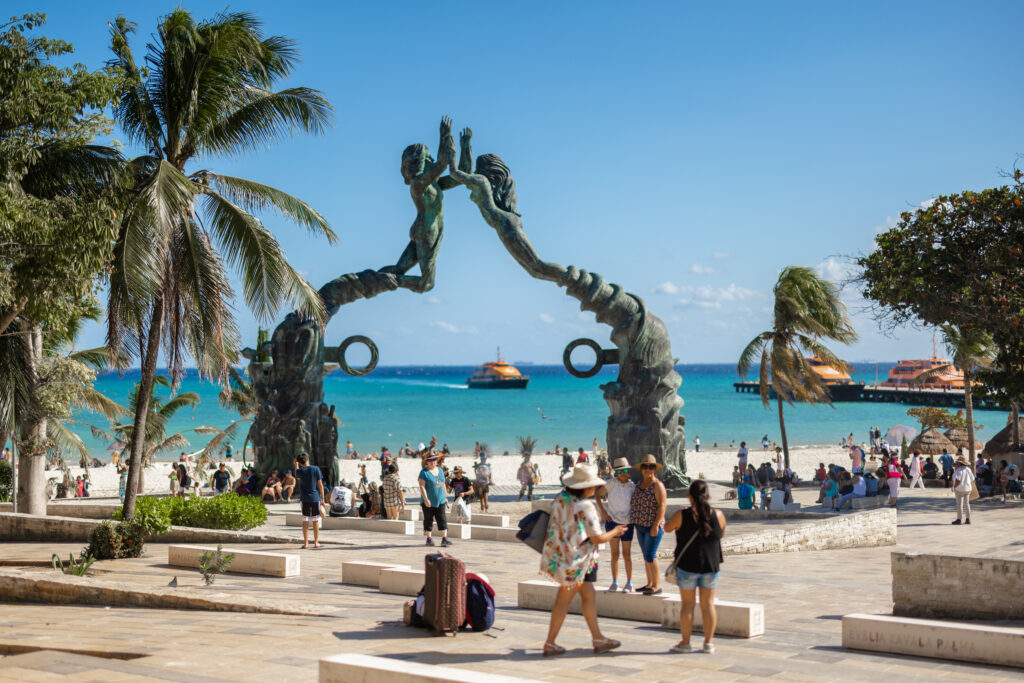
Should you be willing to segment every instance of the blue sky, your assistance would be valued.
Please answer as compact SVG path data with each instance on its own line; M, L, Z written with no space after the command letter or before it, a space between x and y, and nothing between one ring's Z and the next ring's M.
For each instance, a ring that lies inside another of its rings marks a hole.
M408 3L288 3L253 1L231 5L260 15L268 32L298 39L304 58L291 82L321 89L337 109L333 128L320 138L298 137L242 159L200 159L200 166L273 184L306 199L329 219L341 240L331 247L273 216L266 216L294 265L316 286L347 272L394 263L406 244L415 211L398 169L404 146L421 141L436 151L438 121L443 113L474 129L474 152L502 154L514 174L526 230L542 258L593 270L641 297L669 326L675 355L683 362L733 362L749 339L770 325L770 291L780 269L790 263L818 267L829 277L842 277L846 257L871 250L873 236L905 211L940 193L996 185L1024 147L1020 139L1019 28L1024 12L1020 2L704 3ZM488 360L500 344L507 359L557 363L567 341L586 335L609 347L608 333L553 284L531 280L508 256L461 187L445 195L445 229L435 289L424 296L402 291L346 306L327 329L332 345L351 334L369 334L380 347L382 364L472 364ZM77 60L97 68L108 57L106 21L121 12L138 23L136 56L171 3L91 1L8 6L8 14L44 10L50 15L43 33L73 42ZM906 330L884 337L850 291L860 341L839 354L850 360L892 360L930 352L930 332ZM237 314L245 339L254 342L257 323L239 300ZM183 2L198 17L208 17L223 4ZM88 329L83 345L102 343L102 328Z

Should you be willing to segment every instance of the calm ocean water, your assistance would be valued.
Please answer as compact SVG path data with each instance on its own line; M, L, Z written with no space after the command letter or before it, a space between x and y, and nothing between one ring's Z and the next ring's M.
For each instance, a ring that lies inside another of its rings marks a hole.
M517 451L517 435L530 435L538 439L538 448L548 450L558 444L571 447L588 446L596 436L603 447L607 409L598 386L614 377L616 368L607 368L591 379L575 379L560 366L519 365L521 371L532 378L526 390L466 390L465 381L474 367L379 367L368 377L356 378L336 372L325 378L325 395L343 422L339 438L341 449L348 438L361 453L385 445L394 450L405 443L427 442L432 434L455 451L471 451L476 440L487 443L493 452ZM763 409L757 394L735 394L732 384L738 379L734 365L727 364L680 365L688 445L699 435L704 448L744 440L757 443L765 433L771 441L780 439L776 411ZM877 425L884 429L896 423L914 424L903 404L837 403L832 407L825 405L786 406L787 430L791 445L831 444L853 431L858 441L866 440L868 426ZM224 428L238 416L221 409L217 402L218 387L191 374L184 379L180 390L198 392L202 402L194 408L180 411L170 425L171 430L184 431L204 424ZM119 377L113 373L99 377L95 386L113 399L125 403L130 387L138 378L138 372ZM78 433L102 460L110 444L94 438L88 428L79 426ZM854 379L874 383L876 366L863 364L852 367ZM991 428L1003 422L1004 415L980 411L977 420ZM185 431L193 449L203 446L209 438ZM78 418L102 426L102 418L84 414ZM233 446L240 449L247 427L243 426ZM892 364L878 364L879 375L883 380ZM979 433L981 440L996 431L990 428ZM549 418L542 420L538 408Z

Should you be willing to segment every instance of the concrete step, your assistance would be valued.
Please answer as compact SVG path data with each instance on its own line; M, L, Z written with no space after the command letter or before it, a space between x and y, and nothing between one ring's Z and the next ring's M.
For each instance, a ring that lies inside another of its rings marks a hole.
M380 574L383 570L403 568L408 569L408 565L375 562L369 561L347 561L342 563L342 584L355 585L378 588L380 581Z
M648 596L638 593L608 592L606 588L595 588L598 616L656 623L665 628L679 630L680 597L676 595L667 594ZM716 633L748 638L764 635L764 605L724 601L715 599L718 619ZM517 604L519 608L551 611L559 588L556 583L539 580L531 580L518 583ZM570 604L569 611L578 614L581 610L578 595ZM695 629L701 622L701 616L695 613Z
M986 664L1004 666L1024 667L1024 628L1011 628L960 622L899 617L887 615L851 614L842 617L842 644L844 648Z
M393 594L409 596L416 596L425 584L425 571L404 567L399 567L390 569L383 569L380 573L379 583L378 587L381 593Z
M233 548L222 548L222 553L234 555L227 571L231 573L241 573L281 577L300 576L300 556L296 554L289 554L261 551L242 550ZM168 550L168 564L174 566L198 568L202 553L213 553L217 550L216 546L182 545L169 545Z
M481 513L473 513L471 523L476 526L505 527L509 526L509 515Z

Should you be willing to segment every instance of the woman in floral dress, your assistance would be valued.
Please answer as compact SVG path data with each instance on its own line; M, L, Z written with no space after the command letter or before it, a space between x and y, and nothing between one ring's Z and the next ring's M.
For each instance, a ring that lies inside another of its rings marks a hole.
M597 564L600 545L620 536L628 529L625 525L617 526L610 531L604 532L595 506L591 499L598 487L604 484L591 464L580 464L562 478L565 489L552 503L547 538L542 552L540 570L542 574L558 583L560 587L551 614L548 636L543 648L543 656L562 655L567 651L555 643L573 597L578 593L581 599L582 613L591 632L594 652L598 654L620 647L619 641L603 637L597 622L594 585L597 578Z

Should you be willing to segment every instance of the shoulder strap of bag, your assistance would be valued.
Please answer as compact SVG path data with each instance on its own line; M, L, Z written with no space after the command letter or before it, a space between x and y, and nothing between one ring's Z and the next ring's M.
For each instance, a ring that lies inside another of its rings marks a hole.
M673 576L678 566L680 560L683 555L696 538L700 531L698 527L686 543L679 552L675 556L672 562L666 570L664 575L667 579ZM711 514L715 514L714 508ZM685 514L685 512L681 512L681 514Z

